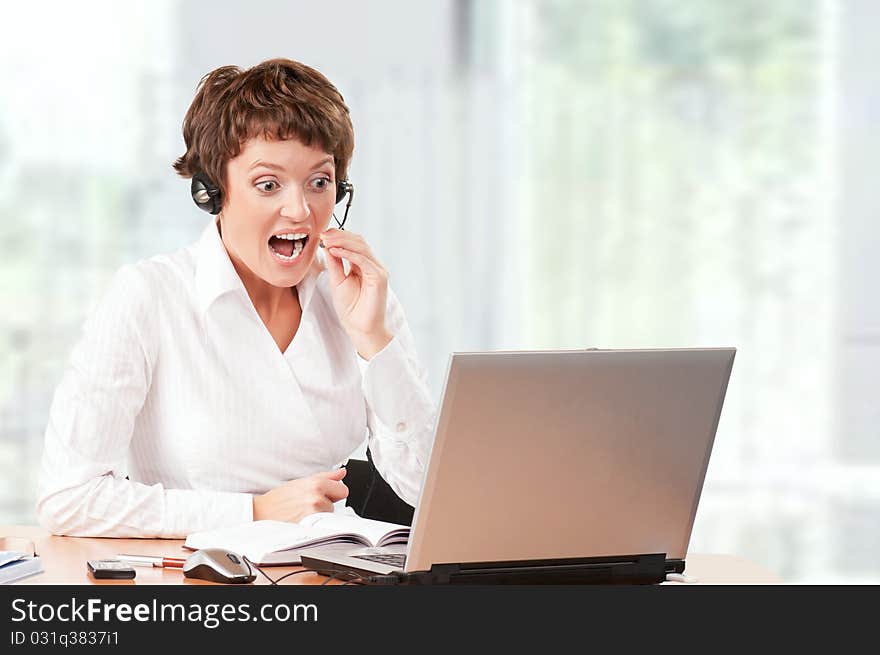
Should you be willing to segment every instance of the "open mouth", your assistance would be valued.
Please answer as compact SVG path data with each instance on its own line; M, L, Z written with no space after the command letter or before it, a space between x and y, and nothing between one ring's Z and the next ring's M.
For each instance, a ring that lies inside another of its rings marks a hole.
M285 233L270 237L268 244L270 250L275 258L284 263L289 263L297 260L305 248L309 238L306 233Z

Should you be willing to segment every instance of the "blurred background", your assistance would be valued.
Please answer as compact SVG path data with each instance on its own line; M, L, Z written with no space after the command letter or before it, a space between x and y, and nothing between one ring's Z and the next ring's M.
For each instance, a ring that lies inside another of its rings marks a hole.
M266 0L260 3L160 0L124 2L44 2L39 13L18 2L6 6L0 52L0 252L0 524L33 524L36 476L49 404L85 318L119 265L193 243L210 217L196 209L170 163L183 152L180 124L201 77L219 65L250 66L270 57L291 57L320 69L339 87L351 109L357 138L351 177L358 190L349 225L366 237L391 273L391 283L403 303L438 400L449 354L456 350L736 346L738 351L689 550L749 557L793 582L880 582L880 412L877 401L880 354L880 305L877 295L880 199L873 184L880 150L879 3L869 0L476 0L311 2Z

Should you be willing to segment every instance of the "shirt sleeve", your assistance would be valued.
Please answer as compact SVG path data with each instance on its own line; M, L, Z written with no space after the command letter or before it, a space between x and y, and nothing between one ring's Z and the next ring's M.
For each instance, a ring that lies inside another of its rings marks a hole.
M41 524L53 533L78 536L183 538L191 532L252 520L252 496L248 494L184 489L166 489L160 484L149 485L126 479L124 471L135 420L145 401L158 353L158 334L151 320L155 315L155 303L148 280L136 266L126 266L114 275L108 290L87 319L81 338L73 350L69 365L55 393L50 410L38 485L37 515Z
M427 371L420 364L402 306L389 287L386 321L393 338L385 347L368 361L358 356L363 378L363 388L366 404L370 448L376 468L398 496L414 507L419 498L425 470L432 446L436 408L427 385Z

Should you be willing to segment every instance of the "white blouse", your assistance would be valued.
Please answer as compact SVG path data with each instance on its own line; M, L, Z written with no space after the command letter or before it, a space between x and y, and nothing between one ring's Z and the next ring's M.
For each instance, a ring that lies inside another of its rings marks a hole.
M360 358L335 314L321 250L297 290L302 308L301 326L283 354L258 315L222 243L213 219L195 244L168 255L160 255L120 269L90 316L52 401L38 488L37 514L41 523L55 534L179 538L196 531L252 521L252 496L297 478L338 467L368 438L375 465L397 494L415 506L432 443L435 409L402 307L389 288L386 324L395 338L368 362Z

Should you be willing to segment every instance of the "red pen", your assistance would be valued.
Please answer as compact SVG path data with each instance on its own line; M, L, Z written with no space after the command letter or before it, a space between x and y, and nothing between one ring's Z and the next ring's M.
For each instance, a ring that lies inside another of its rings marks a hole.
M117 559L136 566L147 566L165 568L182 568L185 562L185 558L178 558L158 556L130 555L126 554L115 555Z

